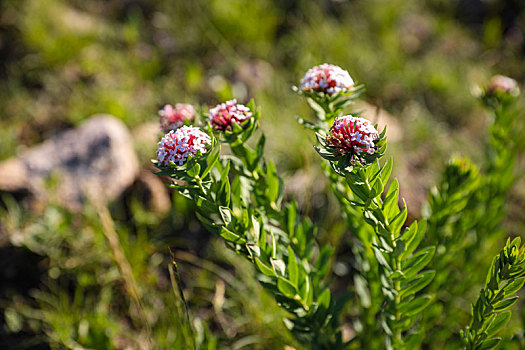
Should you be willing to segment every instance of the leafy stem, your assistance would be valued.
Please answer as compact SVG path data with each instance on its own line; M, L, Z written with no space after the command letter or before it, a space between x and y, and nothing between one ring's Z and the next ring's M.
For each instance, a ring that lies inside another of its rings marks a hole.
M346 345L339 330L338 316L349 295L336 299L323 281L329 271L331 251L329 245L318 249L315 242L316 228L311 221L300 217L295 202L282 206L282 182L273 163L266 163L263 156L264 135L260 138L255 151L243 143L255 132L256 121L249 121L249 129L234 128L232 133L221 135L230 146L233 155L220 157L220 146L214 138L212 146L205 155L191 157L184 165L159 166L160 175L167 175L176 180L172 186L196 204L196 213L198 218L208 230L224 239L228 247L249 260L258 271L258 277L262 285L273 294L278 303L293 316L284 322L298 340L316 349L344 349Z
M386 146L383 132L375 144L374 154L358 157L354 155L341 156L328 148L325 135L319 131L318 137L323 147L318 149L319 154L330 161L332 172L340 176L328 176L335 183L332 187L343 207L352 206L362 208L362 218L373 230L374 236L362 244L371 244L375 256L367 258L376 260L381 278L383 296L386 303L382 325L386 336L386 344L388 348L402 349L416 347L422 341L422 334L415 333L404 337L404 332L409 330L416 320L419 313L431 303L431 296L420 296L416 294L431 282L435 271L421 271L432 259L434 252L434 246L415 252L425 232L425 223L413 223L402 232L407 215L406 203L399 209L398 202L398 184L396 179L386 192L384 186L388 183L393 164L391 159L382 166L378 159L384 152ZM326 120L335 120L342 112L342 107L351 104L353 99L349 98L339 105L326 102L323 98L307 100L316 114L319 123L317 130L323 130L326 135ZM341 187L350 189L350 193L337 193ZM348 209L344 211L352 215L353 210ZM342 176L346 181L339 181Z
M508 238L506 245L494 259L487 275L485 286L481 289L479 297L472 306L472 320L469 326L461 331L461 336L464 343L464 349L489 349L497 346L502 339L495 336L507 323L510 319L511 315L510 307L516 303L518 296L512 296L519 290L520 290L525 282L525 247L521 246L521 239L518 237L511 242Z

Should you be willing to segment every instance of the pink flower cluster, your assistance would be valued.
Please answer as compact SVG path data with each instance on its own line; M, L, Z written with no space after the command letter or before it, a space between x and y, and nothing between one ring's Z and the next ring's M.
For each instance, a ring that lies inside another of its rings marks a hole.
M300 90L307 92L322 92L326 94L331 95L347 91L353 87L354 83L348 72L337 66L326 63L309 69L301 81Z
M233 123L237 123L238 125L242 126L242 122L249 119L252 115L249 108L241 104L237 104L237 101L234 99L221 104L209 110L209 121L215 130L225 131L226 130L231 131L233 127Z
M204 155L207 151L206 146L211 144L211 140L210 136L200 130L199 128L190 126L183 126L175 131L171 131L164 136L158 144L158 148L156 152L158 161L161 165L168 166L170 161L180 165L184 164L189 156L195 156L199 151Z
M189 104L176 104L174 109L173 105L167 104L159 111L159 120L160 126L163 132L167 132L171 130L175 130L179 128L184 125L185 121L192 122L195 118L195 110L193 106Z
M329 131L329 134L326 139L326 146L336 149L338 155L348 154L349 153L357 155L364 151L372 155L375 151L374 140L379 139L379 134L372 124L366 119L349 115L347 115L336 119Z
M500 75L496 75L491 78L488 88L487 87L488 92L493 93L497 92L510 93L513 95L519 94L519 88L517 82L513 79L506 76Z

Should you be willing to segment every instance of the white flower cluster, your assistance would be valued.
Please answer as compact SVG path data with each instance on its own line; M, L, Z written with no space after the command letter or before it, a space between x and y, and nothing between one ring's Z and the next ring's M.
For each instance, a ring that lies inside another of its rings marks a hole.
M309 69L301 81L300 90L307 92L322 92L326 94L331 95L341 92L345 92L354 86L354 82L348 72L337 66L326 63Z
M375 150L373 141L379 138L379 134L375 128L369 120L363 118L347 115L336 119L330 130L327 140L327 144L332 147L337 148L341 154L351 153L358 154L364 151L370 154L373 154Z
M217 130L227 130L232 131L232 124L236 123L240 125L241 122L246 120L252 116L249 108L241 104L237 104L237 100L234 99L221 104L209 110L209 117L208 121L212 124L213 128Z
M210 136L200 130L199 128L190 126L184 126L174 131L173 130L166 134L158 144L158 148L156 152L158 162L162 165L169 165L169 162L173 162L179 165L184 164L189 156L195 156L199 150L203 154L207 153L206 146L211 144L211 140Z

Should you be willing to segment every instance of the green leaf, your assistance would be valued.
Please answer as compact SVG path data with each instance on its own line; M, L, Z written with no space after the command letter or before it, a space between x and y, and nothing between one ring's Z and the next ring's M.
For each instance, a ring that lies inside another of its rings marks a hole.
M495 256L492 260L492 262L488 272L487 275L485 284L492 290L497 290L498 288L498 280L497 275L499 263L499 256Z
M420 251L409 259L404 263L402 268L406 278L411 278L425 267L432 259L434 255L435 249L434 247L429 247Z
M260 232L258 245L264 250L266 250L267 242L267 235L265 230L263 229L261 229Z
M250 255L250 257L254 258L255 257L260 257L261 255L261 251L260 247L253 243L247 243L246 246Z
M397 258L402 255L405 251L405 242L399 239L396 241L396 245L394 248L392 255L395 258Z
M238 134L242 133L243 129L238 123L234 122L233 124L232 122L232 130L234 134Z
M510 244L510 246L513 246L519 248L521 244L521 237L518 236L514 238ZM509 245L508 243L507 245Z
M393 166L393 159L391 156L384 165L381 170L381 173L380 178L382 182L382 183L386 185L391 174Z
M278 277L277 282L277 286L279 291L289 298L294 298L296 294L296 288L287 280L281 277Z
M217 197L218 195L217 201L224 206L229 206L230 202L230 185L228 176L229 174L230 165L230 161L229 160L220 175L220 184L219 188L217 192Z
M489 271L487 274L486 282L485 283L490 290L495 290L499 289L498 280L499 260L499 256L495 256L492 260L492 264L490 266Z
M250 231L252 235L254 243L255 242L259 242L260 238L260 233L261 233L259 221L253 214L251 217L251 226Z
M353 193L357 195L358 199L359 197L363 202L367 202L368 201L370 197L370 193L367 188L363 185L362 184L358 184L349 181L348 184Z
M389 229L394 235L396 237L398 236L406 220L407 216L407 207L405 202L403 199L403 206L401 210L391 221L389 225L388 226Z
M421 273L408 282L401 286L402 289L399 294L401 298L403 298L416 293L425 287L431 282L435 275L435 271L426 271Z
M321 293L317 300L317 304L320 306L324 307L325 309L329 309L331 300L331 293L329 289L327 288Z
M250 109L250 111L258 113L258 111L256 111L255 101L253 98L251 99L250 100L246 106Z
M299 124L308 129L315 130L313 131L318 131L322 128L321 127L311 122L307 121L302 118L298 116L296 116L296 119Z
M187 174L191 177L194 178L201 173L200 172L201 167L199 163L195 163L192 167L187 170Z
M221 227L220 236L227 240L228 241L235 243L241 244L246 243L246 240L238 235L229 230L225 227Z
M397 280L403 278L405 276L403 272L399 270L396 270L391 274L387 277L392 280Z
M371 304L371 300L370 291L367 284L367 280L362 276L359 274L355 274L354 277L354 285L355 291L357 294L359 298L361 305L365 308L369 308Z
M426 230L426 220L423 220L419 222L414 221L410 226L409 231L412 229L412 225L416 229L409 235L405 238L404 236L409 232L406 231L401 237L401 239L404 240L406 245L405 252L402 254L401 259L404 259L410 256L417 248L423 237Z
M399 212L398 201L398 194L399 184L397 178L395 178L389 188L383 202L383 210L385 217L389 220L396 216Z
M407 335L404 340L406 349L415 349L419 348L421 343L424 339L424 335L421 333L414 333Z
M381 179L378 179L373 183L371 196L374 197L376 197L382 194L384 187L382 182Z
M393 271L390 265L385 258L382 252L378 249L374 247L373 249L377 262L387 271L391 273Z
M315 101L311 98L307 98L307 102L311 108L312 108L315 113L317 118L320 120L324 120L326 119L326 115L324 109Z
M254 258L255 263L259 271L265 275L271 277L276 277L276 275L273 269L264 264L258 257Z
M276 257L277 251L276 241L275 236L272 229L270 228L271 246L271 257L274 258Z
M264 150L264 147L266 139L263 133L260 138L257 144L256 149L257 155L257 159L258 159L262 158Z
M218 210L218 205L213 202L204 198L200 196L195 199L195 202L198 208L205 216L209 216L209 215L217 212Z
M507 296L512 295L522 288L525 282L525 277L521 277L509 283L504 287L503 288L506 297Z
M219 209L219 211L225 226L227 226L231 223L232 215L231 210L227 207L220 206Z
M206 228L206 229L212 233L217 234L221 233L220 232L220 227L216 225L209 219L197 211L196 214L197 217Z
M410 316L415 315L421 312L431 303L432 299L430 296L426 295L414 299L408 302L402 303L399 305L398 310L402 316L406 317Z
M493 349L500 343L501 339L502 338L492 338L487 340L486 340L482 343L480 347L476 348L477 349L482 350Z
M207 165L206 167L200 176L201 176L201 179L205 179L208 174L214 166L219 158L221 150L221 148L220 144L218 144L215 149L212 150L210 154L207 158L206 161L207 161Z
M511 311L507 310L496 315L485 332L490 336L494 335L499 331L507 324L511 317Z
M269 200L272 202L276 203L279 197L280 193L280 180L278 177L275 166L273 162L269 162L267 173L267 189L266 193Z
M284 276L286 272L286 268L285 264L282 260L273 258L270 258L270 262L276 274L279 275Z
M310 278L307 274L305 277L304 289L305 295L305 296L303 299L308 307L311 306L313 299L314 292L314 288L312 287ZM303 292L303 290L300 291Z
M236 175L230 185L231 195L231 206L234 210L237 209L242 209L242 190L241 177ZM243 225L247 225L245 223L246 218L243 209L242 219Z
M494 304L494 311L496 311L496 312L505 310L515 304L519 298L518 296L513 296L515 297L511 297L498 302Z
M298 275L299 273L295 254L291 246L288 246L288 275L289 279L294 286L298 286Z

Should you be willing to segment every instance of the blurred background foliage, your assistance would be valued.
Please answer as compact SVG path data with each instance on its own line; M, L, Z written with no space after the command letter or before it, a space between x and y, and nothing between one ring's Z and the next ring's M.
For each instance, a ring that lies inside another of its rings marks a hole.
M418 208L453 153L480 160L487 118L472 95L473 88L498 73L514 77L522 87L525 80L525 3L521 1L429 0L308 1L304 0L210 1L130 0L1 0L0 9L0 160L5 160L59 132L75 126L96 113L109 113L124 121L134 132L137 151L143 168L147 168L156 144L140 133L142 124L157 121L156 111L165 103L184 102L210 106L234 97L243 103L253 96L263 112L262 127L267 136L267 154L285 175L287 193L297 197L303 211L321 225L320 241L335 244L341 263L337 264L334 288L346 288L352 257L347 242L348 236L334 200L326 192L317 157L311 148L312 138L297 125L294 116L309 117L307 105L290 91L309 67L325 62L341 65L359 82L366 83L368 109L383 108L391 114L389 122L399 126L400 138L389 146L395 156L402 194L413 201L408 207ZM10 349L85 348L101 349L192 348L192 337L201 349L278 349L288 345L298 348L280 320L282 313L254 279L251 267L228 251L197 224L191 205L173 193L171 211L154 213L130 193L110 207L111 217L88 205L82 214L73 214L51 202L38 215L27 212L8 196L3 195L0 231L8 232L11 244L0 249L2 280L0 288L0 342ZM525 184L521 180L509 200L510 215L503 225L514 234L524 232ZM191 322L187 318L176 287L170 277L168 245L172 247L179 265ZM123 251L124 261L114 260L115 249ZM113 232L119 238L117 247L108 243ZM483 281L471 288L475 296ZM410 216L421 216L416 208ZM491 255L498 247L487 247ZM447 339L435 339L441 345Z

